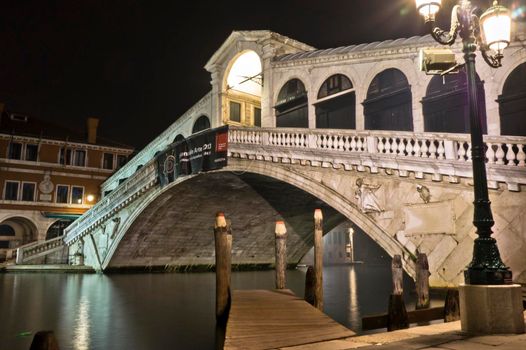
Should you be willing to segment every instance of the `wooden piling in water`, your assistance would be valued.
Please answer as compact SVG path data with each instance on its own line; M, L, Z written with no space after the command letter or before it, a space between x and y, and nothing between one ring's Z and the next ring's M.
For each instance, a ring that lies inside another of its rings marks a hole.
M417 294L416 309L422 309L430 307L429 289L429 275L430 275L428 262L426 254L422 253L419 253L417 258L416 271L416 292Z
M323 232L323 217L321 209L316 209L314 215L314 283L314 306L323 312L323 244L322 240Z
M53 331L40 331L35 334L29 350L59 350L58 341L57 341Z
M309 265L306 272L305 281L305 285L304 300L310 304L314 306L315 301L314 292L314 281L315 279L314 274L314 270L313 266Z
M459 292L457 288L452 288L447 290L445 301L444 310L444 322L451 322L460 320L460 309Z
M390 296L388 310L388 322L387 327L388 331L392 331L409 327L408 317L403 298L403 273L401 256L396 254L393 258L392 263L393 292Z
M286 229L285 225L283 221L277 221L275 228L275 279L276 289L286 289L286 274L287 262L286 239Z
M217 213L214 228L215 247L216 267L216 320L221 323L226 322L228 315L228 311L231 300L230 284L231 278L231 256L232 242L231 227L227 222L223 213Z

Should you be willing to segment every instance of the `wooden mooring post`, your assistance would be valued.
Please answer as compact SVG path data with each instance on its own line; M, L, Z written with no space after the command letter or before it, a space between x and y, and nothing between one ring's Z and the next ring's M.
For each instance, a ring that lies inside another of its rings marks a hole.
M287 233L284 221L277 221L275 228L275 281L276 289L286 289L286 278L287 260L286 239Z
M322 239L323 235L323 215L321 209L316 209L314 213L314 306L323 312L323 243Z
M30 350L59 350L58 342L55 336L53 331L40 331L36 333L30 346Z
M430 307L429 288L429 277L430 275L428 262L426 254L420 252L417 257L416 272L416 295L417 293L416 309L424 309Z
M409 327L408 317L403 298L403 273L401 256L396 254L393 258L392 263L393 292L390 296L388 310L388 322L387 327L388 331L392 331L400 329L404 329Z
M459 290L456 288L451 288L447 290L444 308L444 322L451 322L460 320L460 311Z
M230 281L231 283L231 256L232 244L231 225L228 224L223 213L219 212L216 215L214 230L215 246L216 268L216 318L219 323L225 323L228 317L228 312L231 300Z

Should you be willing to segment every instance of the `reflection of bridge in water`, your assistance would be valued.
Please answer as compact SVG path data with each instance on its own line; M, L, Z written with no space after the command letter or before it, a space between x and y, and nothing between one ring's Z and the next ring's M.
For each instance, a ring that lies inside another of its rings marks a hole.
M311 228L312 208L323 207L325 214L325 233L349 219L391 255L402 254L407 272L414 277L413 261L417 250L428 255L432 285L458 284L462 279L462 272L471 259L474 238L471 151L462 101L465 90L462 74L440 80L418 73L414 60L419 48L431 45L428 37L405 39L321 51L269 31L233 32L205 66L212 76L212 91L102 185L103 197L97 205L69 227L64 240L71 251L84 255L84 263L99 270L123 268L160 268L190 265L209 265L213 263L213 240L210 223L216 211L222 210L232 219L234 235L233 263L263 265L273 263L273 224L277 218L285 219L289 235L289 263L297 263L312 245ZM526 282L526 267L523 260L526 198L521 190L526 183L524 123L517 119L526 100L521 94L511 96L509 91L522 91L519 78L526 67L526 55L519 43L512 43L503 68L495 73L480 67L481 99L485 100L487 126L486 145L488 184L496 221L494 229L502 257L519 281ZM228 166L216 171L181 177L164 188L159 185L155 156L171 144L205 128L219 126L229 124ZM247 68L235 63L248 52L256 53L261 62ZM233 79L234 74L265 79Z

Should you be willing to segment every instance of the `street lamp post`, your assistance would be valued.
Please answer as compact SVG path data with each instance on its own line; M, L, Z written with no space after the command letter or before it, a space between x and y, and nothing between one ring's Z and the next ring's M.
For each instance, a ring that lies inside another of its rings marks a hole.
M416 0L417 9L424 17L434 39L442 45L453 45L458 35L462 40L467 80L472 156L474 195L474 225L476 226L478 238L474 242L473 258L464 274L466 284L477 285L499 285L512 283L512 274L508 267L502 262L495 239L491 237L492 232L491 228L494 224L488 193L485 163L485 151L482 134L482 118L484 114L479 112L485 107L478 104L475 61L477 46L486 63L494 68L501 67L501 61L503 57L503 49L507 47L510 41L511 19L508 10L494 1L493 6L479 17L476 14L478 9L472 5L470 1L460 0L452 11L451 29L447 32L435 26L435 15L441 7L441 0Z

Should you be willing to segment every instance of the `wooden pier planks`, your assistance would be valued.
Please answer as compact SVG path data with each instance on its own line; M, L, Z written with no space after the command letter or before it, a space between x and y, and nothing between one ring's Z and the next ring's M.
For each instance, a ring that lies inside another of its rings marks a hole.
M248 349L252 350L275 349L288 346L294 346L349 337L354 335L355 333L336 322L303 300L297 297L289 290L235 290L232 294L232 302L226 330L226 336L224 349L233 350Z

